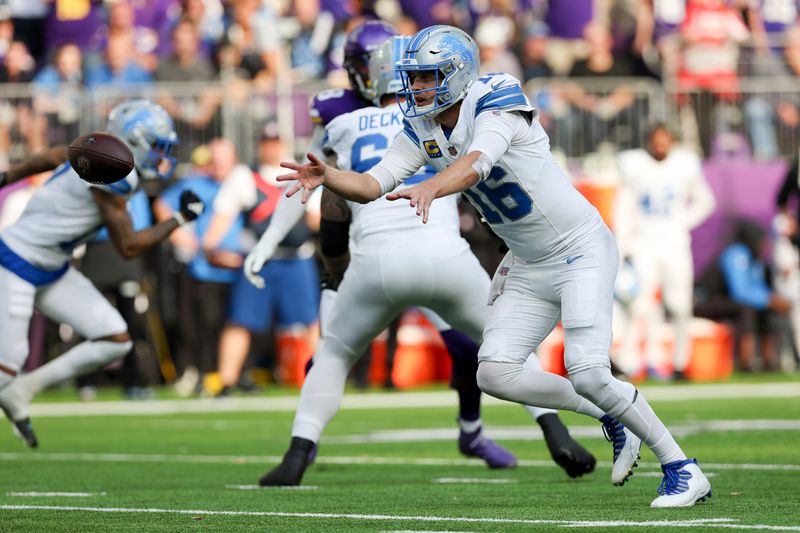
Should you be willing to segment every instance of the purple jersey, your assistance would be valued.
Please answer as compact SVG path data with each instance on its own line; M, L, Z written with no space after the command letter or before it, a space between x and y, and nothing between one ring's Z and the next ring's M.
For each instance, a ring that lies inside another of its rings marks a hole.
M319 93L312 99L309 112L312 122L325 126L338 116L372 105L359 96L355 91L348 89L329 89Z

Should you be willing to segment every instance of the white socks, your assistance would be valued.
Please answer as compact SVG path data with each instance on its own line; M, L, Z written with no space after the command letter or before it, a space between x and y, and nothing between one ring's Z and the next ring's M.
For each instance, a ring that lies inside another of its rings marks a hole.
M315 354L314 363L302 388L301 395L294 421L292 432L292 437L300 437L318 443L322 432L328 423L339 410L350 365L344 360L338 357L329 355L320 357Z
M617 419L621 422L650 448L662 464L666 464L676 461L686 459L686 456L664 424L657 416L647 401L637 392L635 400Z

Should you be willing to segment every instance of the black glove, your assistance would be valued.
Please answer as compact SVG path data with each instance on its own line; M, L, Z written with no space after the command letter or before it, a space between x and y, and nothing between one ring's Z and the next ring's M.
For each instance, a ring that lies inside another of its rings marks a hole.
M7 171L0 171L0 188L6 185L7 177Z
M180 205L178 221L180 224L193 221L203 214L205 206L202 200L191 190L184 190L180 197Z

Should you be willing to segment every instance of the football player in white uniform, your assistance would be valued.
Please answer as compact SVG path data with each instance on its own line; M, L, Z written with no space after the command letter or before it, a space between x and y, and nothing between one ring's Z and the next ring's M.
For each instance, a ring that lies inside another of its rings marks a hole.
M92 239L105 226L115 247L126 258L134 257L165 238L180 225L197 218L205 207L192 191L185 191L181 199L181 208L171 219L138 232L133 230L126 202L139 188L140 179L167 177L160 172L175 167L169 152L178 141L172 119L161 107L145 100L132 100L116 106L109 115L107 130L123 139L133 151L135 167L126 178L107 185L94 185L82 180L67 161L60 165L46 184L37 191L17 222L0 232L0 406L11 422L16 433L31 447L36 447L38 442L29 419L28 406L34 395L46 387L100 368L125 355L133 347L126 324L119 313L91 283L69 263L75 247ZM86 339L57 358L28 374L19 374L28 355L28 325L35 308L54 320L67 324ZM16 171L6 183L25 176Z
M405 206L382 199L366 204L348 202L323 189L321 247L331 281L325 291L334 302L324 310L322 338L303 389L294 424L291 446L282 463L262 478L261 485L298 485L313 447L317 443L325 426L339 409L348 372L370 342L399 312L410 306L427 306L469 335L472 344L479 340L489 312L485 302L491 281L459 233L457 194L437 200L438 210L426 226ZM401 58L408 37L392 37L371 55L368 95L376 105L340 115L327 124L323 149L339 168L366 170L378 160L393 139L403 131L402 114L394 96L402 85L393 65ZM479 406L480 391L476 384L477 346L470 361L454 361L454 379L464 382L457 388L461 397L459 448L463 453L483 458L490 467L512 466L516 461L507 451L483 437ZM592 456L573 440L553 410L530 408L542 427L553 457L573 478L591 471L595 462ZM425 166L407 181L405 186L428 179L435 173ZM471 381L475 407L465 409L464 387ZM435 324L443 321L434 315Z
M618 253L613 237L596 210L573 188L550 154L549 141L517 80L505 74L490 74L478 79L479 51L473 39L458 28L440 25L423 29L412 38L398 67L404 79L403 92L404 134L397 137L377 164L365 173L335 169L309 153L309 164L283 163L295 172L277 179L296 182L287 194L302 192L304 200L320 185L355 203L372 201L395 189L425 164L432 164L439 173L431 179L388 195L389 199L406 198L426 223L433 214L432 200L463 191L510 249L506 263L496 273L494 299L479 355L478 384L491 395L529 405L571 410L600 419L615 449L611 483L623 484L633 472L642 440L655 452L665 475L653 507L690 506L710 495L710 484L693 458L689 460L635 386L619 381L610 373L611 314ZM523 366L527 357L561 319L564 327L565 361L570 379Z
M639 285L638 295L626 308L630 325L625 336L623 354L625 361L636 361L642 332L636 325L643 320L646 326L645 331L647 363L651 370L658 368L659 338L656 330L663 317L660 306L656 299L656 290L660 287L664 306L670 312L675 328L675 344L673 362L675 377L681 379L689 358L688 324L692 316L693 272L690 231L702 223L713 211L715 204L714 196L704 178L699 157L687 150L673 147L674 141L672 134L665 125L659 124L650 129L648 147L626 151L620 154L618 159L622 182L620 194L621 220L627 222L616 226L621 255L631 260L636 272ZM625 369L635 374L640 368Z

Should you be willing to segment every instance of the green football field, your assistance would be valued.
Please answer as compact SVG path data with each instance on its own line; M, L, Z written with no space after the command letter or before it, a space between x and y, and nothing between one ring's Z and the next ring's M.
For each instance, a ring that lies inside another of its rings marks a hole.
M689 455L697 457L713 484L713 499L689 509L655 510L648 507L660 481L660 471L652 453L642 449L642 463L629 483L620 488L610 485L610 445L603 439L599 424L575 414L562 415L577 438L599 458L598 470L583 479L571 480L551 461L537 427L520 407L493 401L483 408L487 434L517 453L521 464L514 470L489 470L479 461L463 459L456 450L454 394L443 390L408 393L351 394L324 436L317 462L308 469L301 489L257 489L257 479L278 460L288 443L296 396L264 396L218 400L162 400L133 403L102 401L84 404L63 401L60 394L49 394L34 406L34 422L42 445L38 451L26 450L3 422L0 430L0 531L219 531L244 529L266 531L547 531L559 530L622 531L669 529L685 531L759 530L800 531L800 382L642 388Z

